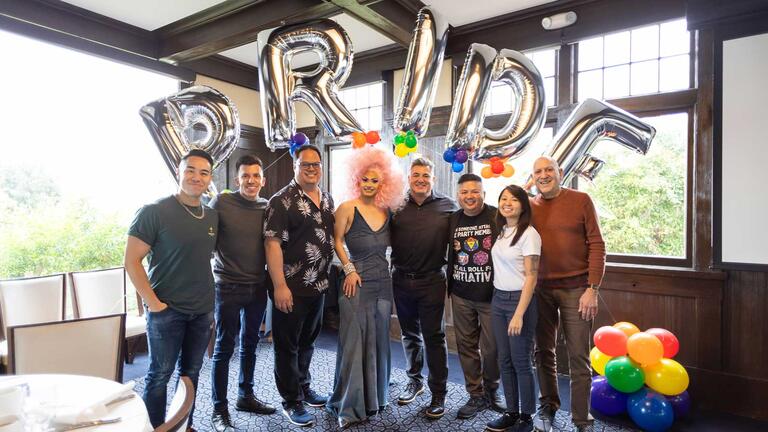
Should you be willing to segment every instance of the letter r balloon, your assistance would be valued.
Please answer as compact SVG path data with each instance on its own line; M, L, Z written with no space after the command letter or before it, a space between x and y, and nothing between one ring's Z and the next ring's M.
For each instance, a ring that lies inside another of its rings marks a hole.
M296 118L294 102L301 101L308 105L328 133L335 137L341 137L356 132L362 132L362 128L338 98L337 93L348 77L352 67L353 55L351 40L342 27L331 19L322 19L277 28L261 32L258 37L260 58L259 73L261 102L267 146L274 151L278 148L289 147L291 138L296 132ZM314 52L320 59L320 63L314 70L306 72L293 70L290 64L293 56L305 52Z

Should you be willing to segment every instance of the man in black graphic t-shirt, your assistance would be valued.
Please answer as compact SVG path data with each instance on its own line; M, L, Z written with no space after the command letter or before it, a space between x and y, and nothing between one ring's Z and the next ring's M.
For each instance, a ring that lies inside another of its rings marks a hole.
M500 378L495 341L491 324L491 300L493 292L493 270L491 256L491 249L498 234L496 221L496 208L484 203L484 192L481 178L474 174L464 174L459 178L457 196L461 209L451 215L449 232L450 236L448 264L448 288L451 295L455 334L460 362L463 370L469 399L458 411L457 417L461 419L472 418L479 412L489 407L502 413L506 408L498 393Z

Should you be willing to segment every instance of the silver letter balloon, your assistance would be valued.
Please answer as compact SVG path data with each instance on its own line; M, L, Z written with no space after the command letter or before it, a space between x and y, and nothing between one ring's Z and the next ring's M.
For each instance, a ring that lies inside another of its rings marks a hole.
M182 156L191 149L202 149L209 153L214 161L214 169L231 155L239 141L240 127L237 109L228 97L213 88L205 86L193 86L174 94L147 104L140 109L140 114L158 148L163 159L174 177L178 177L178 167ZM215 193L215 188L210 190Z
M451 111L446 139L446 148L455 151L465 150L474 160L486 162L493 158L507 159L519 156L541 128L546 117L546 107L542 77L533 62L524 55L514 50L504 49L499 52L485 44L472 44L469 49L463 66ZM482 126L486 116L486 103L494 82L503 83L512 89L513 99L512 110L506 123L499 130L490 130Z
M393 120L394 132L413 131L416 136L424 136L428 127L431 111L433 107L447 43L449 28L448 22L429 8L425 7L420 10L409 48L402 83Z
M258 35L260 95L267 146L272 150L289 147L291 138L296 132L296 118L293 102L300 101L306 103L320 120L326 131L334 137L342 137L355 132L362 132L362 128L338 98L337 93L348 77L353 63L353 52L350 38L340 25L328 18L304 23L289 25L262 32ZM291 70L291 60L294 55L302 52L313 52L319 57L320 63L314 70L306 72Z

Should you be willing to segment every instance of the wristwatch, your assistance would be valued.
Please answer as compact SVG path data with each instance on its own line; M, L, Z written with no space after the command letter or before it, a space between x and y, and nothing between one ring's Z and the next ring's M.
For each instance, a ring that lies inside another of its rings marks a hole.
M593 284L591 284L587 287L598 293L599 293L600 286Z

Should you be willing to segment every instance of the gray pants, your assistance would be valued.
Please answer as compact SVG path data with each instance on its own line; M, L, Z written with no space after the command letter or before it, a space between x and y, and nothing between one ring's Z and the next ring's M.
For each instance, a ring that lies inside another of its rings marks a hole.
M500 376L497 357L497 350L491 323L491 303L468 300L452 294L453 321L458 354L464 375L467 392L472 396L483 396L484 392L494 392L499 388Z

